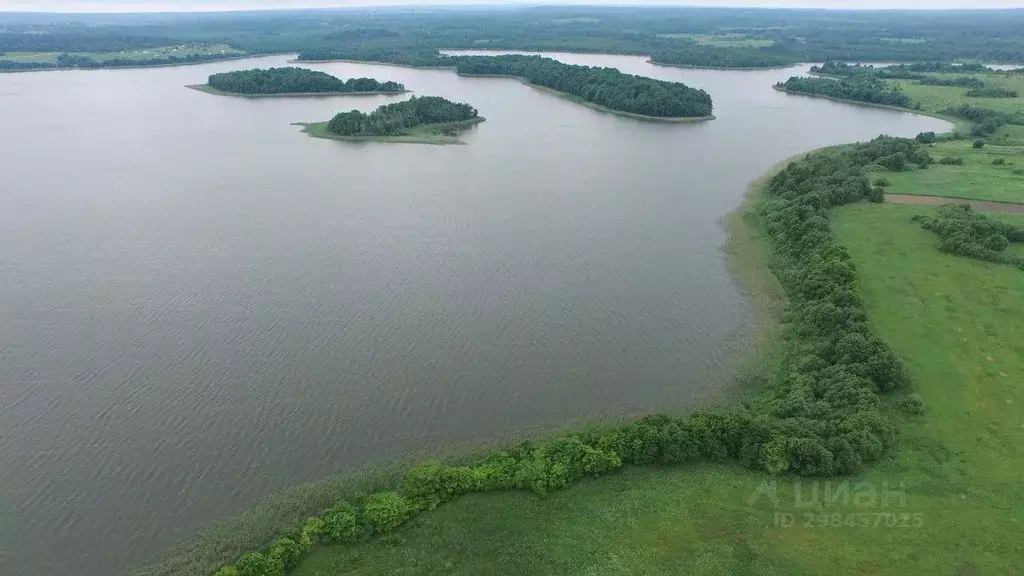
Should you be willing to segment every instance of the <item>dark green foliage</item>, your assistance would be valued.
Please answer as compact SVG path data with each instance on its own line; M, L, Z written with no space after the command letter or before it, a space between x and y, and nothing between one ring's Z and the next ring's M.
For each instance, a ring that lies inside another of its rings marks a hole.
M867 198L869 202L877 203L881 203L885 201L885 191L883 187L879 186L874 186L871 190Z
M994 133L1000 126L1007 124L1024 125L1024 113L1020 112L1012 113L964 104L957 107L949 107L942 112L968 120L976 124L972 130L972 135L981 136Z
M926 409L923 400L920 395L916 393L913 393L901 398L897 402L897 406L903 411L909 414L919 415L924 413Z
M964 161L962 157L941 157L938 163L942 165L963 165Z
M973 149L980 149L984 147L985 145L985 141L980 139L973 141L972 146Z
M992 161L993 166L994 165L1002 165L1006 164L1006 163L1005 159L1001 158L997 158Z
M874 104L910 108L916 107L914 102L901 91L875 76L868 74L846 76L838 80L823 78L792 77L777 86L787 91L855 101Z
M328 130L337 134L348 136L372 136L399 135L407 133L409 129L420 125L463 122L478 118L478 111L468 104L456 103L440 97L414 97L406 101L383 105L368 115L356 110L337 114L328 124Z
M884 177L879 177L874 180L872 184L877 187L882 187L882 188L891 186L891 182Z
M235 565L239 576L283 576L285 573L285 567L282 559L278 557L259 552L252 552L243 556L239 562Z
M1024 243L1024 228L1019 228L997 219L974 211L970 205L966 204L959 205L950 204L940 207L934 217L915 216L914 220L920 223L922 227L935 233L940 237L939 251L991 262L1013 265L1024 268L1024 258L1005 252L1010 243Z
M307 526L315 526L318 535L335 542L350 542L358 536L358 526L356 510L347 502L340 502L325 512L318 525L315 521L307 522Z
M973 92L983 89L985 86L984 82L976 78L965 76L961 76L953 78L949 78L924 76L916 81L923 85L946 86L974 88L965 94L971 97Z
M488 57L460 57L456 69L461 74L514 76L522 78L531 83L553 89L614 110L656 117L701 117L711 115L713 108L712 99L707 92L689 87L682 83L662 81L634 75L624 74L613 68L603 68L563 64L555 60L538 56L507 55Z
M376 533L381 533L391 531L404 523L412 513L413 509L409 502L400 494L396 492L384 492L371 495L367 499L363 508L362 519L365 525L371 528Z
M1020 95L1017 91L998 87L987 86L989 87L981 87L972 89L965 92L965 96L981 98L1016 98Z
M651 58L654 63L683 66L715 68L765 68L790 66L798 62L794 57L770 52L766 49L710 46L695 44L681 46L667 46L663 49L651 52Z
M475 468L449 466L437 461L428 461L413 467L405 476L402 486L402 492L416 509L421 510L433 509L438 505L451 500L460 495L477 490L481 487L480 475Z
M404 85L390 81L380 82L370 78L354 78L344 81L323 72L294 67L283 68L256 69L215 74L209 77L208 82L209 86L218 90L234 93L256 95L298 93L367 92L404 92Z
M304 551L302 547L296 542L288 538L281 538L272 544L267 550L266 555L272 562L274 566L283 566L282 573L285 573L297 565Z
M929 144L937 142L938 138L935 132L921 132L916 136L915 140L920 143Z

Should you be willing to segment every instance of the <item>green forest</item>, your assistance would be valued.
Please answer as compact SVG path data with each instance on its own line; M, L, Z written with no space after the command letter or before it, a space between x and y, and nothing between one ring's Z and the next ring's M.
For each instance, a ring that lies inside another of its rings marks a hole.
M553 59L537 56L506 55L502 56L471 56L458 58L457 73L469 75L497 75L519 77L532 84L552 89L616 111L655 117L707 117L713 113L712 97L703 90L692 88L681 83L663 81L623 73L615 69L564 64Z
M289 94L296 93L348 93L371 92L402 92L406 90L403 84L391 81L380 82L371 78L353 78L343 80L323 72L295 67L282 67L284 68L255 69L214 74L209 77L208 84L212 88L226 92L253 95Z
M369 114L356 110L338 113L328 123L327 127L329 131L342 136L389 136L405 134L411 129L422 125L464 122L479 118L478 111L468 104L453 102L443 98L430 96L420 97L415 96L406 101L381 106Z
M819 78L793 77L775 86L788 92L807 94L874 104L908 108L913 108L917 105L900 90L872 74L860 74L843 77L837 80L829 78Z
M454 66L438 49L488 49L551 50L644 55L661 64L714 67L773 67L830 60L918 62L972 60L991 62L1024 62L1024 11L915 12L895 11L859 11L852 13L817 10L780 10L664 7L634 8L582 7L512 7L483 10L466 8L440 11L360 10L281 11L225 14L214 17L191 14L85 15L0 14L0 53L53 55L47 60L0 55L0 70L171 64L227 58L231 54L154 55L148 58L118 58L113 53L175 45L222 43L247 54L299 53L302 60L327 59L370 60L420 66ZM702 43L699 37L741 39L738 45Z

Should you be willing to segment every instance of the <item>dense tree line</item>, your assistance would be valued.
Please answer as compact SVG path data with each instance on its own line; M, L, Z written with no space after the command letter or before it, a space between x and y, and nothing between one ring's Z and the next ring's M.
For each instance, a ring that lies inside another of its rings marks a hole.
M347 60L390 63L416 67L432 67L455 66L455 59L440 54L436 48L409 46L395 46L388 43L384 45L375 44L357 45L349 45L327 48L322 48L300 52L297 59L301 61L342 60Z
M979 136L995 133L998 128L1006 124L1024 125L1024 112L1019 111L1012 113L981 107L964 104L956 107L950 107L942 111L944 113L971 121L975 125L972 129L972 135Z
M183 56L171 55L146 58L101 57L97 58L73 54L62 54L56 56L55 62L22 62L0 58L0 70L16 71L41 70L65 68L77 68L92 69L193 64L228 59L238 57L235 53L217 54L202 54L194 53Z
M981 88L985 87L985 83L981 80L977 78L966 76L959 76L952 78L924 76L917 82L922 85L943 86L971 88Z
M681 83L662 81L640 76L624 74L613 68L603 68L564 64L555 60L538 56L511 56L463 57L458 58L457 71L461 74L499 75L519 77L531 83L566 93L613 110L656 117L700 117L712 115L713 107L711 96L705 91L692 88Z
M676 464L701 460L737 460L749 468L772 474L789 473L816 476L854 473L883 454L895 441L895 429L880 408L880 394L904 387L906 378L900 361L870 328L858 294L855 269L845 248L835 242L828 226L829 208L873 196L863 167L895 154L913 154L916 142L882 137L868 144L815 153L787 167L770 180L765 190L767 198L757 212L769 238L779 277L789 296L792 315L791 350L771 389L742 408L679 417L663 415L567 435L545 442L522 442L461 467L433 461L410 468L397 489L334 505L321 515L309 518L301 528L286 533L263 550L246 554L236 564L222 568L215 576L283 576L316 544L353 542L391 531L419 513L469 493L522 488L542 494L560 490L585 477L604 475L624 465ZM904 395L899 404L906 412L919 413L924 409L918 396Z
M1019 11L927 12L860 11L855 15L817 11L718 9L714 8L592 7L524 7L495 11L460 9L437 11L397 10L383 12L372 10L320 11L211 16L205 15L5 15L0 37L0 51L64 53L113 52L194 42L222 42L249 53L298 52L325 57L436 65L438 49L481 48L622 53L653 56L657 62L702 66L759 67L828 60L903 62L973 60L996 62L1024 61L1024 15ZM771 45L760 47L706 46L686 35L739 34Z
M1003 88L994 86L984 86L971 89L965 92L965 96L969 97L984 98L1016 98L1020 95L1018 91Z
M1013 265L1024 269L1024 257L1005 252L1011 243L1024 243L1024 228L1019 228L998 219L976 212L967 204L948 204L939 208L933 217L918 215L912 218L924 228L937 234L941 240L939 247L940 251L986 261Z
M825 78L792 77L776 86L790 92L822 96L868 103L908 108L915 108L919 107L899 89L872 75L862 74L861 75L847 76L837 80Z
M406 101L384 105L369 114L356 110L339 113L328 122L328 130L339 135L350 136L380 136L405 134L412 128L426 124L433 124L463 122L479 118L478 111L468 104L456 103L440 97L414 97Z
M660 64L715 68L760 68L783 67L795 64L799 61L790 56L770 52L764 49L756 48L722 47L695 44L684 46L667 46L651 53L652 62Z
M380 82L371 78L353 78L343 80L323 72L294 67L256 69L215 74L209 76L208 85L218 90L235 93L257 95L265 94L371 92L404 92L404 85L391 81Z

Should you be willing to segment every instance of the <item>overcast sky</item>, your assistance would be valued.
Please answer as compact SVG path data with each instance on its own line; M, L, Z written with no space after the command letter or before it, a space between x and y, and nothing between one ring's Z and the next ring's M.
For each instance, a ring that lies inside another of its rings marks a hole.
M539 0L535 1L513 0L486 1L482 0L300 0L293 2L278 0L159 0L155 1L107 0L0 0L0 11L77 12L132 12L157 11L231 10L361 6L428 5L536 4L633 5L669 5L746 6L859 9L882 8L946 9L951 8L1024 8L1024 0L703 0Z

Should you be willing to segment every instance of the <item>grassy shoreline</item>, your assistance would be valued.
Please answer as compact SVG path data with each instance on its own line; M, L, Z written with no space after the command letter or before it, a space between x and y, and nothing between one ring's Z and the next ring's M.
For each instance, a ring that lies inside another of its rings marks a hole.
M960 118L940 113L888 105L865 102L847 99L790 90L777 85L773 85L773 89L786 94L814 98L824 99L844 103L916 114L931 117L949 122L954 125L954 131L958 131L968 129L972 126L971 122Z
M410 93L410 90L393 91L369 91L347 92L307 92L264 94L250 94L231 92L220 90L212 87L207 84L193 84L184 86L186 88L213 95L254 99L271 98L324 98L329 97L352 96L393 95L398 95Z
M478 117L468 120L446 123L420 125L412 128L408 134L383 136L347 136L334 133L327 129L328 122L304 123L294 123L293 125L302 126L302 131L312 137L317 138L354 142L404 143L413 144L450 145L461 145L466 144L456 136L445 134L445 132L458 132L485 121L485 117Z
M576 96L543 86L532 83L524 77L500 74L476 74L458 73L460 77L475 78L501 78L514 79L532 88L552 94L575 103L583 105L602 112L646 121L672 123L692 123L708 121L716 119L714 115L699 117L663 117L651 116L616 110L594 103L585 100Z

